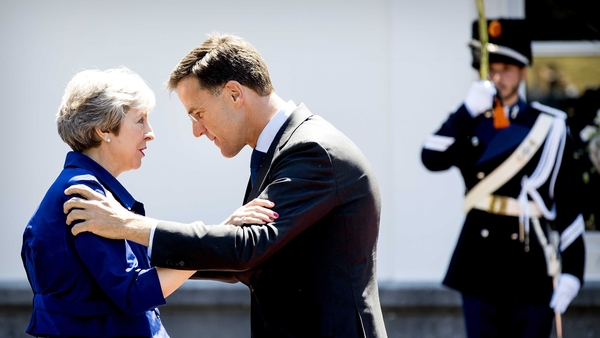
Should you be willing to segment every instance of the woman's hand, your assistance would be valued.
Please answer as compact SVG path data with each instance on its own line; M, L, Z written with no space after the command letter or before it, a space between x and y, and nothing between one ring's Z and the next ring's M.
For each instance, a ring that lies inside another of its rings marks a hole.
M271 209L275 204L269 200L259 199L254 199L245 205L239 208L230 216L226 220L221 223L224 224L231 224L239 226L250 224L264 224L275 220L279 215Z

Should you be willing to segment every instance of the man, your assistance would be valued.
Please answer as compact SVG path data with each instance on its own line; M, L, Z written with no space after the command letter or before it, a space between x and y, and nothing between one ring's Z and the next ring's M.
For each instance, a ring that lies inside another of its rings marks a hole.
M550 337L554 312L563 313L577 293L583 281L584 253L584 223L578 207L571 169L570 146L563 112L536 103L528 104L518 95L519 84L526 79L527 66L531 64L531 48L524 20L488 20L489 42L489 81L479 81L472 84L462 105L446 120L438 131L427 139L422 151L422 163L431 171L441 171L456 165L461 172L466 186L465 209L466 218L443 283L462 293L467 337ZM471 46L473 53L473 67L479 71L481 46L478 40L478 25L474 22ZM553 290L553 279L559 281Z
M380 211L380 195L375 176L367 160L355 144L321 117L312 114L305 105L282 100L273 89L266 65L256 50L247 41L235 36L214 34L182 59L170 76L168 88L176 91L193 124L193 134L197 137L204 135L219 147L224 157L234 157L246 144L253 148L252 161L258 163L246 190L245 202L257 197L274 201L279 218L267 224L251 224L258 220L247 218L243 220L244 226L189 224L153 220L132 214L82 188L69 188L67 194L77 193L89 199L104 201L100 203L75 198L65 204L65 211L71 210L67 221L84 220L72 228L74 235L86 230L108 238L125 238L151 247L151 265L182 269L199 270L195 277L247 284L251 293L251 328L253 337L386 337L378 293L375 267ZM256 161L260 150L264 159Z

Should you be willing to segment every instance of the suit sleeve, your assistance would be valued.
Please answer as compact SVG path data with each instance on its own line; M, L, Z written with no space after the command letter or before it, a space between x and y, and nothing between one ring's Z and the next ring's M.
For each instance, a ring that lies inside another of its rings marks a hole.
M455 113L451 114L438 131L428 137L424 143L421 155L422 162L427 169L433 171L440 171L449 169L453 165L458 166L464 153L462 145L466 139L466 136L472 132L476 121L468 112L463 103Z
M578 173L575 169L574 160L571 154L573 153L573 142L568 136L559 172L555 190L556 216L554 225L560 234L560 239L559 248L562 260L562 273L567 273L576 276L583 285L583 279L585 259L585 249L583 237L585 229L584 221L578 199L581 198L576 188L576 181Z
M285 150L277 156L270 168L270 184L262 191L260 198L269 199L275 203L275 209L280 216L276 221L261 225L236 226L230 225L206 225L198 223L186 224L162 221L157 224L153 242L152 265L191 270L243 271L253 268L271 256L329 212L335 204L336 185L332 163L327 151L317 143L307 142L293 145L287 145Z
M198 271L189 279L202 280L207 280L223 282L228 283L236 283L240 281L230 272L226 271Z
M165 304L156 268L141 269L138 259L147 259L147 257L137 257L127 241L106 239L95 235L89 232L85 232L75 236L74 241L77 253L98 284L113 302L122 310L131 315L141 314L149 310ZM106 195L104 189L99 182L89 175L83 177L77 177L71 180L69 184L84 184L102 195Z

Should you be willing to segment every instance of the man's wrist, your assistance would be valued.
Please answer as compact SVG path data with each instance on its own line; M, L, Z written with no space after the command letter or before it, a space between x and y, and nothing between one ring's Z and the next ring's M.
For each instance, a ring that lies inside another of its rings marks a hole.
M158 220L150 219L148 220L152 221L152 227L150 231L149 238L148 243L149 241L148 247L148 251L147 249L148 254L148 258L150 259L152 255L152 251L153 243L154 236L157 224L158 224Z
M127 226L123 228L126 232L124 237L127 239L147 247L150 245L150 235L153 230L156 226L158 222L158 220L138 215L136 215L128 221Z

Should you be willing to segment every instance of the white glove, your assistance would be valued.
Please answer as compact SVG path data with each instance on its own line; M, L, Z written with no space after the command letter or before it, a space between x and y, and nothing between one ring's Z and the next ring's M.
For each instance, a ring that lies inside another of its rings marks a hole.
M474 118L488 110L492 109L494 96L496 95L496 89L493 83L489 81L480 80L472 84L465 98L464 103L467 109L470 114Z
M571 302L575 297L577 295L581 285L578 278L570 274L561 274L559 277L557 286L553 293L553 295L550 303L550 307L556 312L564 313Z

